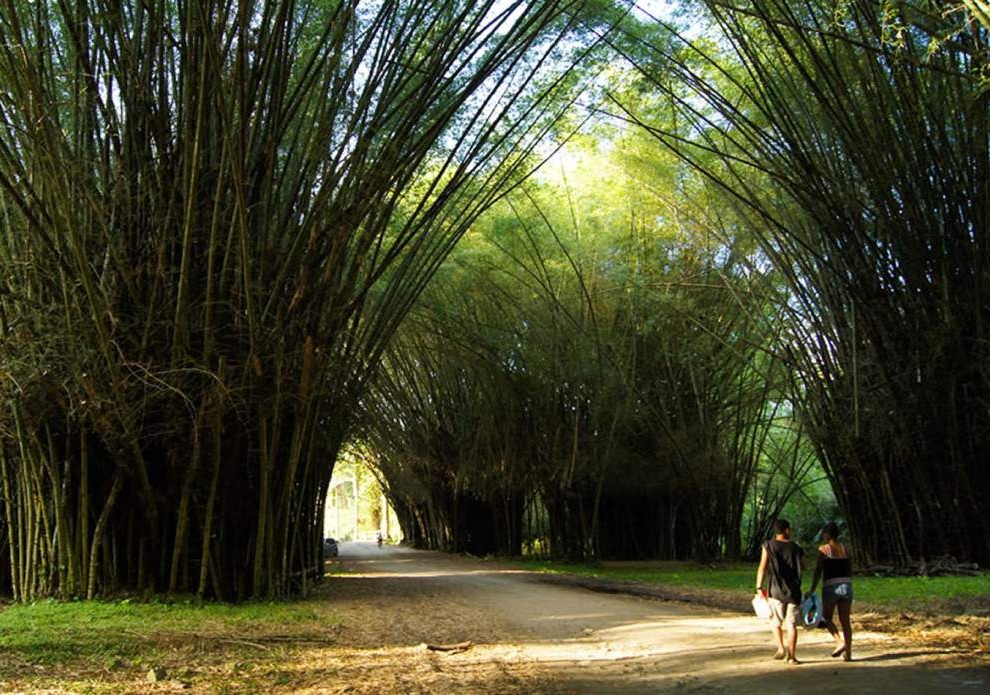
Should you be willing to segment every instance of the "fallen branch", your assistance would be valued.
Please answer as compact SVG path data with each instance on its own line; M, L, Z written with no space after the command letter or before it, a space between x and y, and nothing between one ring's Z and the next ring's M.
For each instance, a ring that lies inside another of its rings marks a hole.
M333 640L325 637L300 635L266 634L252 635L252 641L239 639L225 638L218 635L211 635L207 633L193 633L192 636L208 641L242 644L259 648L270 649L266 644L315 644L324 645L333 644Z
M980 576L982 573L979 566L975 563L961 563L951 556L944 556L927 562L919 561L900 566L879 564L866 567L858 573L876 576L923 576L927 577L938 576Z
M260 650L271 651L271 648L265 645L244 640L232 639L218 639L217 641L222 643L249 646Z
M442 652L452 654L465 652L473 646L472 640L458 643L447 645L437 645L427 644L425 645L426 649L436 652Z

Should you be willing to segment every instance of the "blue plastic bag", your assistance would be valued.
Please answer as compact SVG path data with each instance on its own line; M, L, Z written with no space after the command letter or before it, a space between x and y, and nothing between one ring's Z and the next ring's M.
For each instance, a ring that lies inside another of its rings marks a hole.
M819 623L821 616L821 605L817 593L811 593L804 598L801 607L801 613L805 627L816 627Z

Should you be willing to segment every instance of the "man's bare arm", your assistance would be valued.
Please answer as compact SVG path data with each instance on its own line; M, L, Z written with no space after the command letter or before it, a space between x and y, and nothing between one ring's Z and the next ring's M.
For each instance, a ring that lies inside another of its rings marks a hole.
M756 590L758 591L762 590L768 561L768 554L767 550L764 546L761 550L761 558L757 573L756 584Z

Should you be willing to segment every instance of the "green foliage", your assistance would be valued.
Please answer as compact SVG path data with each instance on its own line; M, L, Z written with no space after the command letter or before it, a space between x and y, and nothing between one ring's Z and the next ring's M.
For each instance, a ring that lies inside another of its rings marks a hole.
M832 521L842 524L842 514L831 486L820 467L816 466L811 473L812 479L799 490L797 494L793 495L781 511L780 516L790 521L795 531L795 540L807 548L817 547L820 542L820 533L825 524Z
M361 447L349 446L337 458L327 500L326 518L331 529L327 535L335 536L337 540L355 540L366 539L387 526L383 514L393 515L387 504L383 506L383 491L378 472L374 467L373 456ZM357 525L355 529L355 485L359 492ZM395 529L394 536L398 537L399 529Z
M393 345L362 424L398 506L410 508L405 518L428 546L455 547L463 504L509 505L499 513L514 528L526 523L526 545L572 556L742 555L801 486L816 459L785 403L787 376L774 352L779 328L771 313L780 281L755 267L754 243L741 229L728 233L713 224L710 194L692 172L641 134L598 125L587 134L573 137L542 169L537 180L518 189L475 225L436 276ZM759 480L772 494L750 499L749 490ZM745 541L739 536L744 509L750 510ZM681 521L676 539L660 530ZM635 538L624 530L631 527L652 530ZM519 538L516 530L504 529L504 538ZM502 551L519 552L518 540Z

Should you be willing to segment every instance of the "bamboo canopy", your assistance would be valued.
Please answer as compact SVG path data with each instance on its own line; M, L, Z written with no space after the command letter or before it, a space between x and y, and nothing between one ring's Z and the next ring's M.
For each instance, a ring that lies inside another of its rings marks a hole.
M990 49L984 2L966 3L972 14L949 2L789 2L770 0L732 3L715 0L703 3L724 41L719 47L681 37L670 46L641 41L635 51L618 46L652 86L669 97L692 132L673 132L614 99L625 118L639 124L716 185L752 228L768 261L781 271L789 286L787 354L797 368L795 394L863 558L907 563L947 555L987 564L990 560L990 481L984 472L990 444L990 354L987 350L990 280L990 113L986 83Z
M530 552L578 560L739 557L756 551L779 510L805 482L816 459L786 400L789 381L785 362L773 353L782 327L772 313L773 273L748 272L744 244L707 243L701 235L680 234L676 222L658 222L651 209L616 194L605 203L568 188L567 197L585 199L568 210L550 208L561 192L527 183L487 216L487 232L474 231L430 285L399 332L363 401L359 436L371 450L407 539L419 546L477 554ZM610 177L598 171L592 187L608 188ZM691 203L678 200L687 219Z
M660 283L720 285L752 302L726 306L710 297L653 293L597 270L572 247L561 255L541 246L540 219L519 220L526 242L504 250L513 280L450 318L434 314L390 363L376 387L371 432L396 480L392 491L424 544L455 547L473 524L459 508L526 496L525 509L542 506L551 554L586 558L639 553L648 557L738 555L743 502L750 495L750 540L766 535L774 486L758 473L775 449L767 424L777 411L796 424L797 437L809 437L861 559L907 566L945 556L990 563L990 480L984 471L990 444L990 356L986 331L990 313L990 137L990 34L985 3L867 0L846 3L712 0L702 4L694 26L710 30L690 37L662 19L627 15L604 22L598 36L638 74L636 81L618 68L601 88L605 104L591 107L604 117L649 134L662 152L675 154L694 174L679 171L652 154L652 175L634 185L677 189L682 204L698 187L707 191L706 212L689 220L697 233L716 236L735 268L717 261L696 274L677 252L698 240L668 247L664 257L645 255L623 272ZM626 246L613 240L603 265L621 268ZM805 446L791 446L792 478L809 462ZM496 357L464 359L462 345L486 346ZM508 505L502 539L518 520L519 501ZM500 467L508 473L490 485L474 472ZM695 516L670 512L670 499L701 511ZM570 190L557 196L580 225ZM622 531L604 530L605 517L629 522ZM536 309L518 296L542 296L549 308ZM492 326L502 326L510 335L490 346ZM628 303L611 306L595 294L624 296ZM630 535L649 550L620 548ZM652 214L639 200L630 206L640 218ZM490 315L492 303L503 305L504 318ZM489 443L512 440L512 453ZM716 339L699 341L698 329Z
M104 0L5 1L0 4L0 452L3 509L0 583L22 601L45 595L76 596L126 589L188 592L231 599L302 592L322 574L322 508L333 460L351 425L353 406L396 327L434 270L473 219L527 173L532 151L561 111L561 40L581 3L565 0L530 2L391 0L157 0L124 4Z

